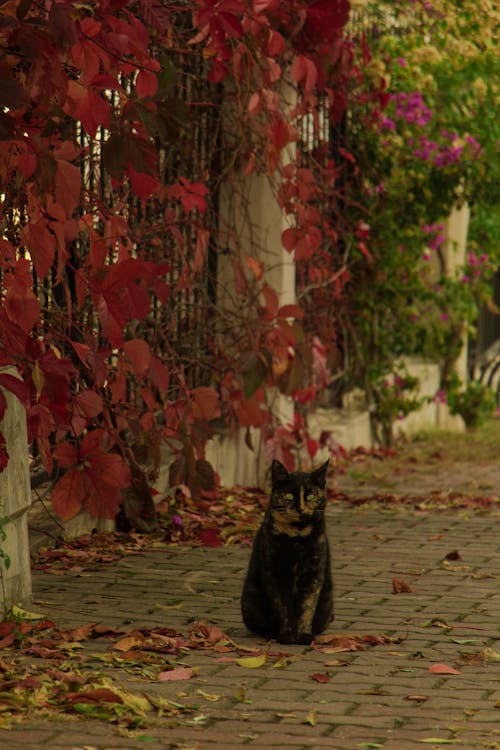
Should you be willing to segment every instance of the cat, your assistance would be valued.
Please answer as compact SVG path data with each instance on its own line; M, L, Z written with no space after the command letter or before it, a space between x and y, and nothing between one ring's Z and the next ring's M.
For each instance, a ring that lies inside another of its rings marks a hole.
M325 524L326 493L325 488L328 462L309 473L299 471L290 473L281 462L274 460L271 467L272 490L265 516L255 538L241 597L242 619L249 630L284 643L309 644L315 635L323 631L333 619L333 588L330 563L330 553Z

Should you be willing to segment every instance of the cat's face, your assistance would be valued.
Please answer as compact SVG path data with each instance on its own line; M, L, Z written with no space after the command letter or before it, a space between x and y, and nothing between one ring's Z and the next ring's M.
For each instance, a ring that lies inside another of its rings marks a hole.
M326 494L325 489L328 461L320 467L311 472L289 472L280 462L275 460L272 464L271 474L272 482L272 490L270 498L271 509L291 516L306 517L323 511L326 505Z

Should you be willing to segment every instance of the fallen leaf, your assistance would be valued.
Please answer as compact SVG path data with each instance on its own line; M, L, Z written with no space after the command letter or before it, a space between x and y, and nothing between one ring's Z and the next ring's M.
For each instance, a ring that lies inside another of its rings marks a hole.
M352 662L338 659L333 659L335 660L331 660L324 662L324 666L329 667L346 667L351 665L351 663Z
M305 717L304 721L302 723L308 724L312 726L316 726L317 722L317 711L313 709L313 710L309 711Z
M491 648L485 648L474 653L461 654L462 661L466 663L500 662L500 653Z
M114 644L112 648L123 652L127 652L131 650L136 646L142 645L143 640L135 636L129 635Z
M257 668L261 667L266 663L267 659L267 654L263 653L263 654L235 659L235 661L239 666L247 668Z
M70 693L66 696L67 701L72 704L91 704L112 703L123 704L123 699L117 693L110 689L102 687L82 692Z
M331 653L355 651L363 650L359 637L354 637L338 635L320 635L315 637L314 644L315 646L319 646L321 651L325 653Z
M461 560L462 558L460 554L457 550L454 550L446 555L443 559L446 560Z
M452 638L448 639L450 642L455 643L459 645L473 645L480 644L482 643L482 639L478 638Z
M326 683L330 681L331 679L330 675L329 675L325 673L317 673L310 675L311 679L319 683Z
M166 681L187 680L193 677L195 673L193 668L187 667L180 667L170 670L163 671L158 674L158 681Z
M13 616L25 620L43 620L44 616L43 614L36 613L25 610L13 604L11 612Z
M393 578L392 582L393 592L394 594L405 593L413 593L414 589L402 579Z
M217 694L212 694L208 693L201 689L197 689L197 693L207 700L213 702L220 700L222 696Z
M276 713L275 715L276 717L281 719L292 718L296 718L296 714L291 712L287 712L289 713Z
M408 695L404 697L406 700L418 702L424 702L428 700L430 696L424 695Z
M441 663L436 663L429 667L428 671L435 674L439 674L458 675L462 673L451 666Z

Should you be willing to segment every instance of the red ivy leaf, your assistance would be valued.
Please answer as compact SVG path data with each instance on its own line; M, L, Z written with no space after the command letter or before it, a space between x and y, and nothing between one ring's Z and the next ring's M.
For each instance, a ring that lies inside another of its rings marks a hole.
M137 377L141 378L146 374L149 369L151 362L151 351L148 343L141 339L134 339L124 343L123 348L126 355L132 364L132 366Z
M311 679L319 683L328 683L331 679L331 678L328 674L320 673L316 673L311 675Z
M152 97L155 95L158 89L158 79L155 73L149 70L141 69L137 77L135 86L137 95L139 98Z
M196 415L208 421L214 419L220 415L219 397L217 393L214 389L207 387L198 387L192 390L192 398L197 408L198 414Z
M67 217L71 218L76 208L79 204L82 184L81 173L79 168L68 162L57 158L57 169L55 179L55 196L57 201L63 208Z
M63 110L71 117L76 120L81 121L86 131L91 137L95 137L98 127L102 125L109 130L110 124L110 105L94 90L75 80L68 80L68 94L67 99L63 106Z
M52 490L51 497L52 503L54 510L63 521L71 520L82 509L86 494L85 480L82 471L78 467L73 467L62 476Z

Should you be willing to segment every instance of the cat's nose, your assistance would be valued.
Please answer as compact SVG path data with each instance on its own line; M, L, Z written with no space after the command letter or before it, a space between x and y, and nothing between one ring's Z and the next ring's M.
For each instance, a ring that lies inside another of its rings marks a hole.
M299 509L301 513L303 513L307 511L307 505L305 501L305 496L304 489L302 488L300 489L299 498Z

